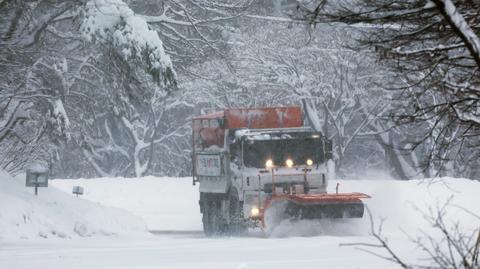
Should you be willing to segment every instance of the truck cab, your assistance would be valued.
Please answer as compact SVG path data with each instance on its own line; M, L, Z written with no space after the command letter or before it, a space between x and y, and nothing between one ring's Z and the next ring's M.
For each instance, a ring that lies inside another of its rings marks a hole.
M230 155L233 159L230 164L231 172L234 178L242 179L232 181L232 186L242 190L243 211L251 221L258 218L260 212L264 207L263 203L270 199L272 195L326 193L328 181L333 175L327 164L331 157L331 143L319 133L307 128L280 128L276 129L235 130L235 140L230 145Z

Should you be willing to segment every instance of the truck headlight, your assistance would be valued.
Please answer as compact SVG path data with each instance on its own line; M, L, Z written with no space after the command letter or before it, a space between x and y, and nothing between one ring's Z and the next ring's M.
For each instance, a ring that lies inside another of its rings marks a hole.
M272 168L273 166L273 160L272 159L268 159L265 164L266 168Z
M309 166L313 165L313 160L309 159L307 159L306 164Z
M255 207L252 207L250 211L251 214L249 214L253 217L254 217L258 216L260 212L259 208Z
M287 159L286 162L286 166L288 167L292 167L294 163L293 164L293 160L289 159Z

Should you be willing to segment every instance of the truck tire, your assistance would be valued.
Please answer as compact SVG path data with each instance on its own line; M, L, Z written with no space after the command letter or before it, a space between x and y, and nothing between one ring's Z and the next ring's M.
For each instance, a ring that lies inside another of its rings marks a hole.
M203 201L203 213L202 217L203 229L206 236L209 237L213 236L213 231L211 221L211 210L208 201Z
M248 231L248 226L244 219L243 206L239 200L237 191L233 189L229 193L228 197L229 199L229 212L228 231L229 235L246 235Z
M222 216L221 205L222 199L221 195L211 194L205 194L203 204L203 212L202 221L205 235L208 237L225 235L227 232L227 223L223 215Z

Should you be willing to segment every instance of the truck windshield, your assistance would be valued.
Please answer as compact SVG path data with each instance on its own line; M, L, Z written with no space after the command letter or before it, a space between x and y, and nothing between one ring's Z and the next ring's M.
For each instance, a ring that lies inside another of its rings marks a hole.
M291 159L295 165L305 165L307 160L310 159L316 164L323 163L324 153L321 139L307 138L308 139L304 138L300 139L264 140L256 140L245 141L243 148L244 163L246 167L264 168L267 160L272 159L275 166L285 166L286 159Z

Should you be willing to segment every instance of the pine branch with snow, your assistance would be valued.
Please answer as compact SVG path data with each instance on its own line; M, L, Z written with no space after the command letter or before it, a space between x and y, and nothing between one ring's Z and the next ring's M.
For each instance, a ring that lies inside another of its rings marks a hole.
M171 59L165 52L163 43L156 31L151 30L144 17L136 14L126 3L121 0L92 0L87 3L82 15L83 19L81 26L81 30L87 40L101 42L107 44L112 44L127 61L134 60L137 62L143 63L148 73L152 76L153 80L164 87L169 91L176 88L176 76Z

